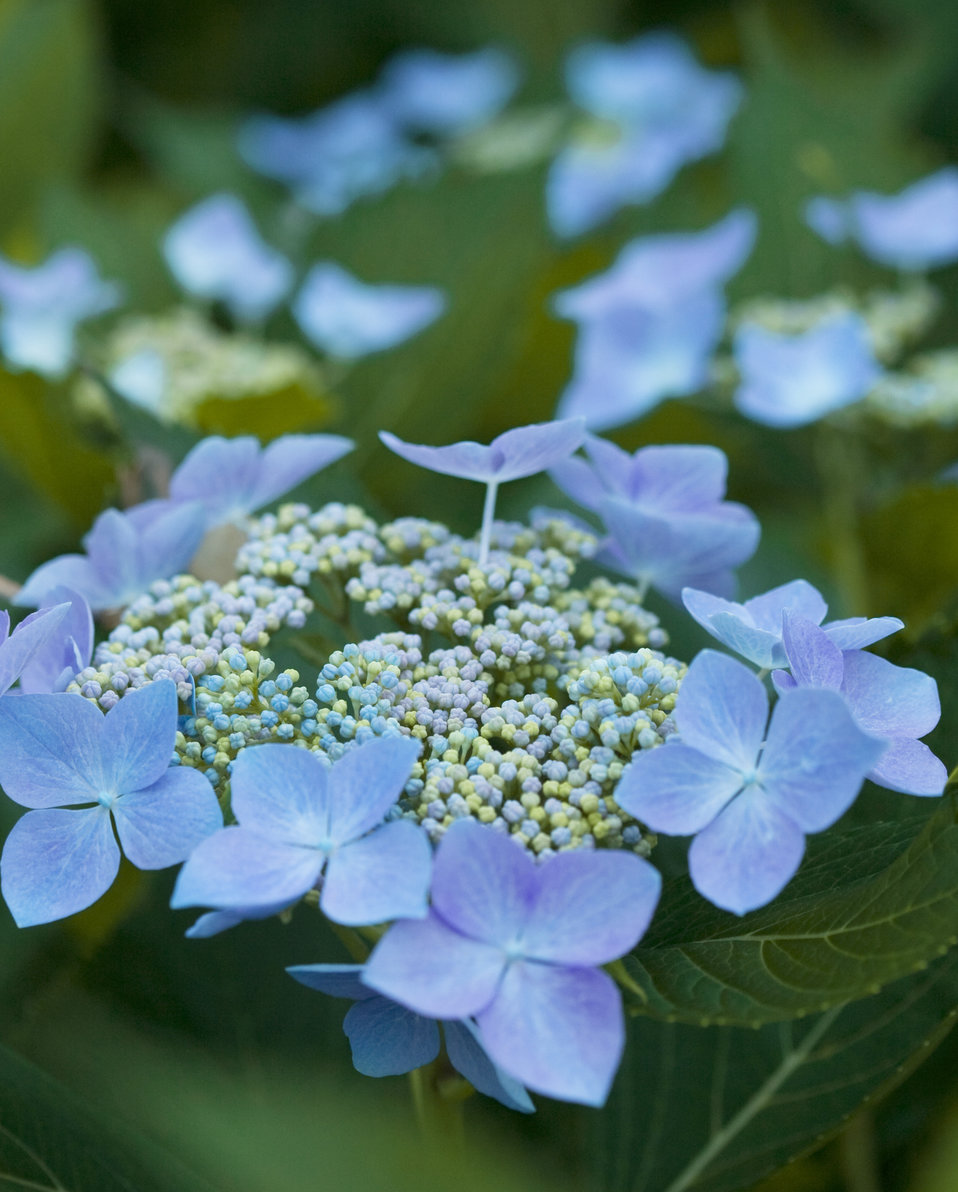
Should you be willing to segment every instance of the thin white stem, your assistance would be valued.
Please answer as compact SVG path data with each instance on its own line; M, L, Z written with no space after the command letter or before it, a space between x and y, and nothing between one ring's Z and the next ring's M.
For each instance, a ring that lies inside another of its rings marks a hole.
M487 484L483 513L480 542L478 564L480 568L486 566L488 559L498 486L498 481L490 480Z

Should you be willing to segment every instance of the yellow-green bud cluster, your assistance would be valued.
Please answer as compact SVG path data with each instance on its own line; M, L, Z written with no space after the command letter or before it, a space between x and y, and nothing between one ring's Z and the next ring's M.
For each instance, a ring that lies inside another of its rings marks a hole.
M325 581L340 584L357 573L363 564L384 557L385 549L379 541L377 524L357 506L333 502L314 513L304 504L289 504L282 506L278 513L264 515L252 523L248 540L240 549L237 559L237 570L254 575L307 587L315 575Z
M655 615L643 608L641 594L634 585L614 582L604 577L597 577L583 590L572 589L556 594L551 604L569 627L581 652L587 657L607 654L618 649L633 650L648 646L658 651L668 645L668 636Z
M905 370L885 373L865 399L864 409L877 418L896 427L942 426L952 427L958 424L958 349L950 349L926 353L913 357Z

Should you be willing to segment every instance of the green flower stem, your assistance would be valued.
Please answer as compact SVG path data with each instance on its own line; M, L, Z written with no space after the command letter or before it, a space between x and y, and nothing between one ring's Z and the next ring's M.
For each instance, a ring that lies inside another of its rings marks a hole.
M358 964L364 964L368 957L370 949L366 942L359 933L351 928L334 923L329 919L330 925L336 935L344 945L354 962Z
M855 441L854 433L823 423L818 429L815 456L820 478L824 511L835 574L840 592L844 615L869 615L870 608L868 576L859 523L860 501L866 473L859 442Z
M416 1116L422 1137L429 1147L445 1154L463 1152L465 1144L463 1104L473 1091L472 1086L451 1068L443 1053L431 1063L409 1073L410 1083Z

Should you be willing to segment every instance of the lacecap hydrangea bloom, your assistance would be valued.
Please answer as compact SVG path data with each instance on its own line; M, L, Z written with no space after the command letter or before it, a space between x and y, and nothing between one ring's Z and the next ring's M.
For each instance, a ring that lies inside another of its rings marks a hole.
M547 185L547 212L552 229L561 237L579 236L604 222L623 206L650 202L667 188L683 165L717 151L724 141L729 120L741 102L742 86L731 74L705 71L679 36L668 33L652 33L623 45L590 42L573 50L566 63L566 80L571 99L596 121L592 127L584 127L558 155L551 168Z

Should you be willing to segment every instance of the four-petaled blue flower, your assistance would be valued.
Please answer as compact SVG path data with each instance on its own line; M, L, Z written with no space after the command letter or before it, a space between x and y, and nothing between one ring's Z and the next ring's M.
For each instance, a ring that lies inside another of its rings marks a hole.
M886 749L867 775L874 783L912 795L935 796L942 794L947 777L946 767L919 738L932 731L941 716L936 680L919 670L900 667L860 649L842 649L827 632L807 617L787 611L783 614L783 646L790 671L773 671L772 678L780 693L803 688L828 689L841 693L854 720L866 732L885 741Z
M557 411L564 416L582 415L592 431L608 429L641 417L665 398L686 396L704 388L709 381L712 356L724 332L725 302L721 287L741 267L753 247L757 224L753 212L740 208L715 225L698 233L654 235L629 242L608 271L554 297L556 313L580 323L573 378L561 397Z
M231 439L215 436L206 437L190 451L171 476L170 497L177 502L201 502L207 513L207 528L229 521L239 522L352 450L354 442L342 435L283 435L264 447L251 435Z
M652 866L628 852L579 850L561 853L540 864L507 837L471 820L460 820L447 829L435 856L430 913L426 919L395 923L373 951L362 978L370 988L424 1016L442 1019L476 1018L482 1046L496 1065L535 1092L592 1105L603 1105L619 1062L624 1040L621 999L614 981L596 966L613 961L634 946L647 927L660 894L660 876Z
M262 240L244 204L235 195L220 193L203 200L180 217L167 232L163 242L163 252L171 272L182 287L195 297L223 302L237 319L255 321L266 317L286 295L293 283L293 268L288 260Z
M34 607L44 603L53 589L62 586L72 589L83 597L94 611L122 608L140 595L156 580L168 578L184 569L198 548L206 527L206 513L201 503L154 500L124 511L109 509L100 515L83 541L87 553L63 555L43 564L30 575L16 597L17 604Z
M172 765L177 727L177 695L173 681L158 680L128 693L105 716L94 703L74 694L30 695L0 701L0 783L11 800L32 809L15 824L6 841L0 860L0 888L19 927L58 920L90 906L111 887L121 860L114 828L125 856L140 869L160 869L183 861L198 843L222 825L222 814L210 783L196 770Z
M44 264L31 269L20 267L0 258L0 347L7 363L18 369L30 369L52 378L62 377L74 364L74 334L78 323L114 308L120 301L120 287L100 279L94 262L86 252L78 248L65 248L53 254Z
M731 74L704 71L683 41L669 33L652 33L621 46L594 42L579 47L570 54L566 69L567 88L578 106L608 124L577 137L555 159L547 183L547 210L552 229L561 237L577 236L601 224L624 205L649 202L666 189L683 165L719 150L725 138L728 123L741 101L742 87Z
M857 192L844 201L821 197L810 200L805 209L805 218L810 227L832 245L853 239L867 255L879 263L901 270L918 271L946 266L958 260L958 168L950 165L912 184L896 195L883 195L871 192Z
M670 835L694 835L688 859L692 881L699 892L719 907L741 914L766 904L782 890L797 870L804 852L805 834L826 830L852 805L864 779L884 751L885 743L859 729L840 694L834 691L802 689L782 694L768 723L768 696L762 683L743 663L707 649L694 659L679 691L674 716L679 732L660 748L636 753L615 791L616 802L652 829Z
M442 291L433 287L364 284L333 262L322 262L311 269L293 304L293 312L303 332L314 345L331 356L347 359L357 358L395 346L421 331L439 317L445 308L446 300Z
M870 391L881 377L881 368L875 358L868 329L860 315L850 312L827 318L806 332L793 335L773 332L755 324L742 324L735 336L734 355L742 379L733 399L739 410L748 417L766 425L783 428L802 426L860 400Z
M320 908L332 921L352 925L365 925L425 914L431 867L431 845L421 828L404 820L382 823L387 813L397 803L421 748L413 739L396 737L375 739L346 753L331 768L308 750L285 744L267 744L245 748L234 762L231 775L232 809L238 823L210 836L193 853L179 875L171 903L175 907L206 905L246 918L269 914L293 903L317 885L322 874Z
M355 1002L344 1018L343 1029L350 1042L354 1065L361 1074L377 1077L405 1074L437 1059L440 1046L440 1024L376 993L361 981L362 965L313 964L288 967L287 972L302 984L331 996L351 999ZM446 1054L452 1066L480 1092L522 1112L534 1112L534 1107L524 1088L493 1063L482 1048L476 1027L468 1020L442 1022Z
M798 579L772 589L740 604L692 587L683 588L681 595L686 609L709 634L733 651L763 669L786 666L783 639L783 614L788 612L808 618L816 625L821 625L827 611L827 604L819 591L804 579ZM859 649L872 644L904 628L899 618L885 616L876 618L853 617L829 622L821 627L840 650Z

